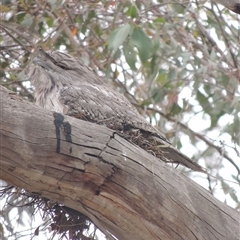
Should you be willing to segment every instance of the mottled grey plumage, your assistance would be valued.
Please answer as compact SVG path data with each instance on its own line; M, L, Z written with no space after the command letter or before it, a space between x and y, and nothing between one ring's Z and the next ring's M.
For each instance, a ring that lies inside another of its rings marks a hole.
M161 159L168 162L180 163L196 171L204 171L199 165L193 162L173 147L163 135L146 121L123 95L115 91L108 86L95 74L77 59L69 55L58 52L47 52L40 48L31 62L27 69L27 73L35 89L35 96L37 104L47 109L79 118L84 120L106 125L109 128L116 130L124 136Z

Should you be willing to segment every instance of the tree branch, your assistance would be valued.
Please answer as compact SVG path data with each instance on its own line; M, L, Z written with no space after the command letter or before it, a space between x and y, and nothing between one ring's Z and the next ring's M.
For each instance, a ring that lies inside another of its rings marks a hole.
M1 161L0 168L1 178L8 183L25 189L38 195L61 203L86 215L105 233L110 233L120 239L212 239L238 239L239 233L239 216L238 212L215 199L211 194L178 171L170 167L143 150L118 136L115 132L105 127L47 111L36 106L20 98L15 94L0 86L0 136L1 146L0 157Z
M166 119L172 122L174 122L178 125L182 127L181 128L186 130L192 134L196 137L200 139L206 143L209 147L213 148L219 152L221 156L222 156L230 162L236 169L238 173L239 176L240 174L240 169L237 165L227 154L222 151L222 148L217 146L207 139L201 134L194 131L186 125L183 123L169 116L168 116L159 110L154 108L148 107L147 106L147 110L156 112L158 113Z

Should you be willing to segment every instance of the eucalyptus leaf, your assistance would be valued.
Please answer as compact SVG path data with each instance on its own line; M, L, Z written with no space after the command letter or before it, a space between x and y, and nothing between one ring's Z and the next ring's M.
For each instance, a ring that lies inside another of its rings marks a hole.
M108 48L114 52L121 46L128 36L131 30L131 28L130 24L127 24L114 30L110 35L108 42Z
M153 50L153 46L152 41L142 30L142 29L137 27L137 28L134 29L130 39L131 43L132 44L136 47L137 47L141 61L144 63L152 56Z
M135 63L136 63L137 59L136 55L137 55L133 48L133 47L128 44L124 44L123 49L123 51L126 61L132 70L137 70Z
M128 9L126 13L127 15L133 18L135 18L139 15L137 15L137 10L135 6L131 5Z

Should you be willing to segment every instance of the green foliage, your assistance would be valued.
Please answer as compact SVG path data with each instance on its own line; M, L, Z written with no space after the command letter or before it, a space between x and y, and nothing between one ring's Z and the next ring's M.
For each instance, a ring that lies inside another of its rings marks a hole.
M152 56L153 46L151 39L143 32L141 28L138 27L134 29L132 35L131 34L130 44L134 46L138 49L139 55L140 58L143 64Z
M114 50L112 51L114 52L121 46L128 36L131 30L131 28L130 24L127 24L114 30L111 34L109 38L109 43L108 45L110 50Z
M128 9L126 13L126 15L131 17L132 18L136 18L138 16L136 7L132 5L128 8Z
M137 54L135 50L128 44L124 44L123 47L123 51L126 61L131 69L135 71L137 70L136 66L137 58Z

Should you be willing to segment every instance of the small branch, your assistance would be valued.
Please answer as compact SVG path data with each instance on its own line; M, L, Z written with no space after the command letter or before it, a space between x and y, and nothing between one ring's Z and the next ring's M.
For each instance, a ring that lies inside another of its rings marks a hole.
M147 110L152 111L154 111L158 113L166 119L172 122L174 122L176 123L182 128L189 131L192 134L203 141L209 146L213 148L219 152L221 156L222 156L230 162L236 169L239 175L240 175L240 169L237 165L227 154L222 151L222 148L217 146L207 139L202 135L201 134L194 131L185 124L165 114L159 110L154 108L148 107L147 106ZM139 105L138 107L140 107Z
M16 33L19 38L20 36L24 39L25 39L26 42L30 43L33 38L27 37L23 34L26 34L26 31L20 31L14 26L10 26L12 25L8 22L6 25L3 21L1 22L0 23L0 27L5 30L7 29L12 31L12 32ZM18 24L17 26L19 26ZM20 45L22 45L21 43Z
M3 30L16 42L21 46L22 46L24 50L27 50L26 46L24 46L24 44L16 38L4 27L3 28L0 24L0 28L1 26Z

